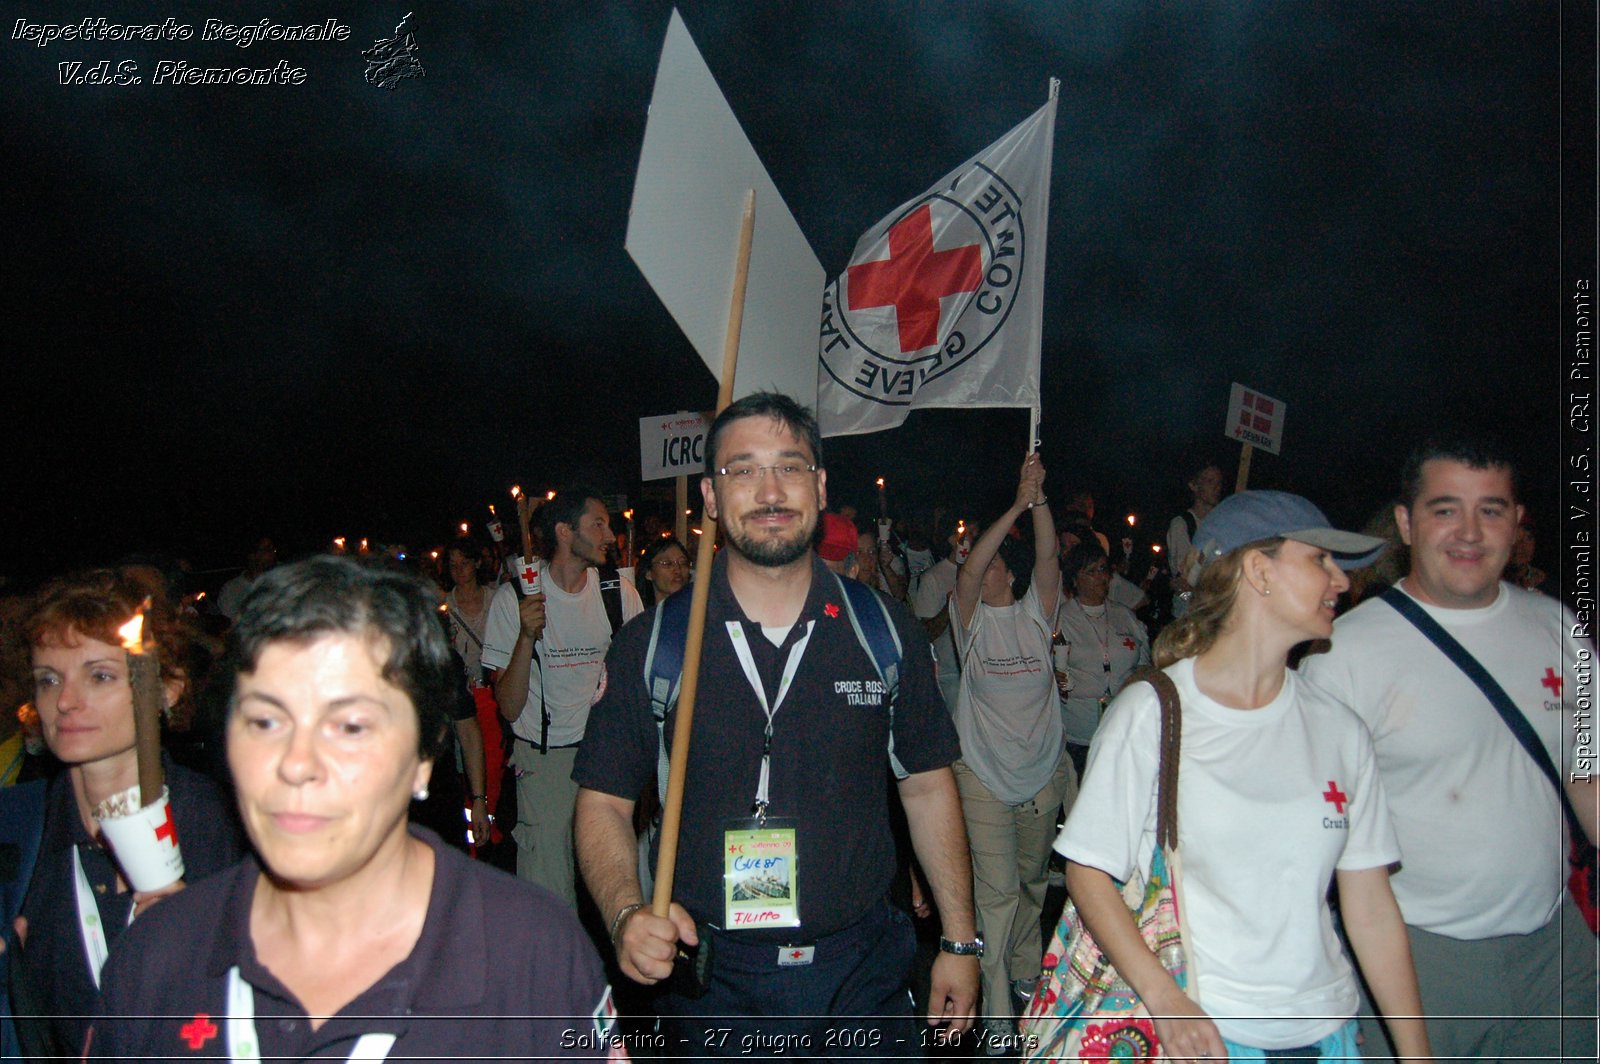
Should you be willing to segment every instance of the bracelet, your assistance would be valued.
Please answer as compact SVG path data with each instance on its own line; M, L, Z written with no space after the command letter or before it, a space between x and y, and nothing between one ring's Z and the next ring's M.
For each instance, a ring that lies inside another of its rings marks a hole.
M637 902L623 907L614 919L610 929L609 939L614 943L619 930L627 918L636 911L645 907L645 902Z
M473 801L482 800L487 801L487 794L479 794L475 793L473 794L469 794L469 800Z

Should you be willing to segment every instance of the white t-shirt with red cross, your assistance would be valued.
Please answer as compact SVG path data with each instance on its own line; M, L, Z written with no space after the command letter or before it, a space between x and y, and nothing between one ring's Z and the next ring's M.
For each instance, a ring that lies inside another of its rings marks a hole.
M1225 1038L1260 1048L1290 1048L1314 1043L1336 1030L1358 1010L1357 983L1333 927L1326 895L1334 871L1384 867L1400 859L1368 733L1357 717L1332 697L1288 671L1280 693L1266 706L1246 711L1219 704L1196 687L1192 658L1165 669L1180 694L1182 727L1178 811L1184 939L1200 1002ZM1124 881L1138 868L1145 875L1154 845L1156 779L1159 761L1159 702L1152 686L1133 684L1112 703L1093 741L1081 790L1054 848L1064 856Z
M561 590L540 561L538 583L546 598L546 626L536 646L538 661L530 665L527 701L512 728L516 736L535 743L541 739L541 691L551 718L548 741L551 746L569 745L582 740L591 704L598 699L612 632L599 586L599 575L594 568L587 569L584 587L574 595ZM499 587L491 601L482 650L481 665L502 671L509 662L521 628L516 584L513 580ZM642 612L642 603L631 581L621 579L622 616L625 622Z
M1556 912L1565 888L1565 825L1557 793L1477 686L1407 620L1382 600L1365 601L1336 622L1331 653L1309 656L1301 667L1306 676L1350 705L1370 726L1404 861L1391 883L1407 924L1462 940L1532 932L1546 925ZM1503 583L1494 604L1480 609L1446 609L1418 603L1486 667L1531 724L1557 767L1572 769L1576 642L1569 638L1574 618L1554 599Z

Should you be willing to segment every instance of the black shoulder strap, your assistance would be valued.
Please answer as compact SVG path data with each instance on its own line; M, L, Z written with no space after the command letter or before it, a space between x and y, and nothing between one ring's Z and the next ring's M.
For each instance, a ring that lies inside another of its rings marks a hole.
M1397 586L1391 586L1379 596L1412 624L1467 675L1491 703L1515 737L1556 790L1573 839L1581 839L1585 836L1560 779L1560 775L1543 744L1510 697L1474 656L1417 603Z
M1197 529L1197 520L1192 511L1185 509L1181 515L1186 528L1188 537L1192 545L1193 538Z
M597 575L600 581L599 586L602 599L613 633L620 629L623 623L623 613L621 589L621 578L615 566L606 565L597 567Z

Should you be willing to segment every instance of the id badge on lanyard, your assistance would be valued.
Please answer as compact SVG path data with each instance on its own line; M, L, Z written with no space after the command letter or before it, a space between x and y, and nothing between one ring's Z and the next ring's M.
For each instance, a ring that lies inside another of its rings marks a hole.
M751 815L725 823L723 835L724 887L724 929L734 931L762 927L793 927L801 924L798 900L798 824L786 818L767 817L766 811L770 804L770 756L775 716L790 688L815 625L807 621L806 634L794 644L787 657L775 701L770 706L742 625L731 621L726 626L735 654L767 717L758 784Z

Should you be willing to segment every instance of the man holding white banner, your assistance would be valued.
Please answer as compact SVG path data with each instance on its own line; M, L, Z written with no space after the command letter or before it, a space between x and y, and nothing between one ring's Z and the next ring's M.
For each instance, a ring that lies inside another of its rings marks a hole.
M824 289L819 345L818 414L824 436L874 432L899 426L913 407L1030 407L1036 423L1049 185L1058 82L1052 79L1049 101L1020 125L890 214L860 238L848 268Z

